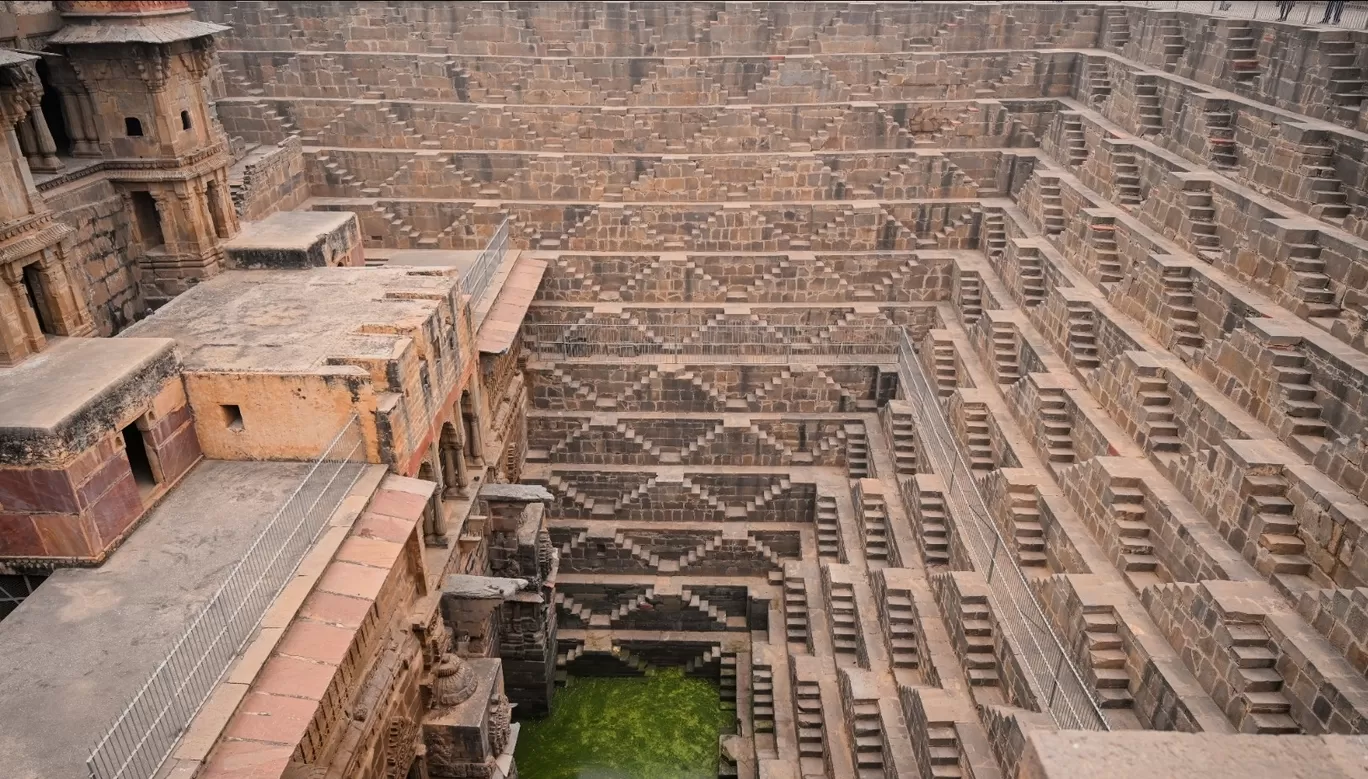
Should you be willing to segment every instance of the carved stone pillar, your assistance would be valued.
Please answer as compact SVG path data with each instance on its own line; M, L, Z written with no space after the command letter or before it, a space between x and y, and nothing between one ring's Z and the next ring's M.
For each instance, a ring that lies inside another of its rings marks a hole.
M39 351L46 345L46 339L42 332L36 313L28 301L28 294L23 282L22 268L16 263L11 263L0 268L0 273L10 296L17 306L18 319L22 338L29 354Z
M8 284L0 285L0 366L14 365L22 360L33 351L30 345L24 311L26 304L22 298L15 297L15 290Z
M54 173L65 169L65 165L56 156L57 150L55 142L48 127L45 117L40 106L34 106L27 120L35 142L35 152L27 157L32 171Z
M180 235L179 224L175 211L175 198L172 193L164 191L151 191L150 193L155 203L164 242L165 251L169 254L179 253L182 243Z
M471 442L475 464L481 467L485 466L483 429L484 423L482 411L483 405L483 392L478 376L471 379L469 392L470 406L470 428Z
M72 141L71 155L78 157L101 157L93 120L89 115L88 100L84 95L67 89L59 91L68 131Z

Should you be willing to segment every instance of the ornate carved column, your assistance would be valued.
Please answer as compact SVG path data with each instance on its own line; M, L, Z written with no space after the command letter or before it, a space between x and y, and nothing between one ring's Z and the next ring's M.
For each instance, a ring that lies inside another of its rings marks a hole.
M27 291L23 283L22 268L16 263L11 263L0 268L0 276L2 276L11 298L17 305L19 322L28 353L40 351L46 343L45 337L42 333L36 313L29 304Z
M34 106L27 120L36 143L35 153L28 157L31 169L36 171L54 173L65 169L65 165L56 157L57 149L44 115L40 106Z
M160 223L166 253L174 254L179 252L181 244L179 227L175 212L175 198L171 192L163 191L151 191L150 193L155 203Z
M78 157L101 157L98 143L98 139L87 96L68 87L62 88L58 87L69 134L72 140L72 155Z
M483 390L477 372L469 384L470 414L470 430L473 455L476 465L482 467L485 463L483 425Z

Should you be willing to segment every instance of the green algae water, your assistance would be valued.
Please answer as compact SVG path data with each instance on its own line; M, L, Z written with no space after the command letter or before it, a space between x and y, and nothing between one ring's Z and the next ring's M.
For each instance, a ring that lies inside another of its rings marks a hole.
M714 779L717 774L718 738L733 716L721 708L717 688L706 680L686 677L680 669L667 669L640 678L570 677L566 686L555 694L552 716L542 720L523 720L515 756L520 779Z

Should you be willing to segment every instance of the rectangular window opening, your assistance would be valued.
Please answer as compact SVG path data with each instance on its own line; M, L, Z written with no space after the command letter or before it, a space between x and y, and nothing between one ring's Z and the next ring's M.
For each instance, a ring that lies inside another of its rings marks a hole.
M244 423L241 411L239 405L229 404L225 404L221 406L224 415L225 424L228 429L241 432L244 428Z

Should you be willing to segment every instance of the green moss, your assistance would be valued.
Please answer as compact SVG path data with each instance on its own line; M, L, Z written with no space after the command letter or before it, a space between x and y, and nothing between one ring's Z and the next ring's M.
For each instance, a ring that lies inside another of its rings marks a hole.
M520 779L709 779L716 778L718 738L730 715L721 708L716 687L705 680L686 677L676 668L641 678L570 678L567 686L556 693L552 715L547 719L523 722L515 755Z

